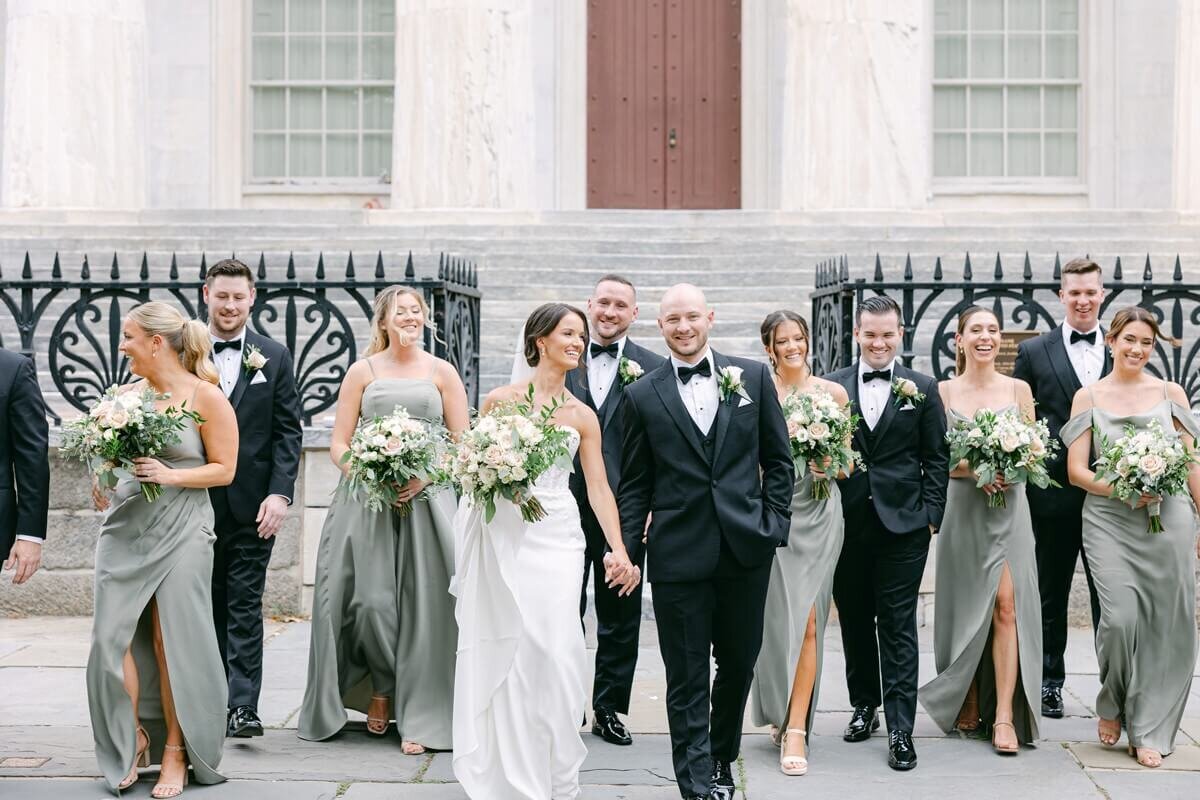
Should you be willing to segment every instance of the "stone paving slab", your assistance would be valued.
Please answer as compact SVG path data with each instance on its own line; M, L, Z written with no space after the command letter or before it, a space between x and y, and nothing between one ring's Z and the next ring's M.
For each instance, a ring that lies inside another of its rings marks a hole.
M1142 767L1127 751L1127 741L1123 738L1116 747L1107 747L1097 742L1083 742L1071 744L1069 748L1084 768L1095 769L1125 770L1141 772L1189 771L1198 773L1196 778L1200 779L1200 745L1181 745L1177 742L1174 752L1163 760L1162 766L1157 768Z
M338 783L247 781L228 781L220 784L205 786L189 783L183 796L187 798L207 798L213 800L333 800L337 797ZM112 800L113 795L99 779L0 779L0 796L17 800L43 797L55 800ZM146 771L136 785L121 794L122 798L149 798L156 776L156 772Z
M1089 771L1088 775L1105 793L1108 800L1146 800L1151 797L1155 800L1196 800L1200 795L1200 775L1172 772L1144 773Z

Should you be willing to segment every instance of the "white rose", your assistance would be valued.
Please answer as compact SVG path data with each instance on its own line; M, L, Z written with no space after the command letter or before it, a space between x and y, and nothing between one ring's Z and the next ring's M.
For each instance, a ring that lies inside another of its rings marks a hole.
M394 437L386 439L383 449L384 453L390 456L394 456L401 452L403 445L401 439Z
M127 411L142 407L142 400L139 394L131 391L117 395L116 404Z
M817 441L825 439L830 434L830 428L825 422L814 422L807 427L807 430L812 439Z
M108 425L113 428L124 428L129 422L129 413L123 408L118 407L111 410L108 415L107 420Z
M1145 474L1152 477L1157 477L1165 471L1166 467L1166 463L1164 459L1157 455L1148 455L1142 457L1139 461L1138 465L1141 471Z
M268 361L267 357L263 356L261 352L256 349L248 353L246 357L246 366L252 370L260 370L265 366Z
M626 373L635 379L641 377L644 373L644 369L639 363L631 359L626 359Z
M980 439L983 437L983 433L980 428L976 427L971 429L966 436L970 439Z
M1035 456L1042 456L1046 451L1045 445L1041 439L1037 437L1033 437L1030 443L1030 453Z
M1011 453L1018 449L1020 445L1019 438L1013 434L1007 433L1001 437L1000 442L1001 449L1007 453Z
M911 380L907 379L901 379L898 386L900 394L907 398L915 397L919 393L917 385Z
M793 419L789 419L787 422L788 437L794 439L801 426Z
M742 368L735 366L730 366L724 369L725 371L733 382L740 382L743 372Z

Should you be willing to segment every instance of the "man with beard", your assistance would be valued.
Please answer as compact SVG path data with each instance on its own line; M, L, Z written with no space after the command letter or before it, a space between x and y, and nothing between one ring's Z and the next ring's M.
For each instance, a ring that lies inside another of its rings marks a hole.
M220 386L236 411L240 440L236 474L232 485L209 490L215 516L216 537L212 586L214 623L229 682L227 735L240 738L263 735L263 726L256 710L262 685L263 622L262 600L272 546L292 500L302 445L300 410L291 355L283 345L246 329L255 297L254 276L248 267L236 259L227 259L215 263L206 275L204 291L213 343L213 359L220 376Z

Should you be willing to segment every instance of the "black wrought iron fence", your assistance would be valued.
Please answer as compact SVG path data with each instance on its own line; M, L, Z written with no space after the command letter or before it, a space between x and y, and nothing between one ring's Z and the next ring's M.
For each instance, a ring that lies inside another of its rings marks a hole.
M929 279L918 279L910 256L906 256L899 281L886 279L882 259L877 254L871 279L851 277L849 260L845 255L817 264L812 295L813 367L817 375L852 364L856 354L853 336L854 310L867 294L892 296L901 305L904 330L901 358L906 365L930 370L939 380L950 376L955 365L953 339L958 315L967 305L983 305L992 309L1006 330L1045 331L1057 324L1062 313L1057 296L1062 266L1057 254L1048 279L1036 279L1030 259L1026 253L1018 276L1007 274L998 254L988 275L978 279L969 254L964 259L961 279L947 280L940 257L936 261ZM1148 255L1139 276L1129 277L1120 257L1104 274L1106 294L1101 307L1101 319L1111 316L1111 311L1124 305L1139 305L1151 310L1170 335L1184 343L1178 349L1160 341L1149 368L1156 374L1181 384L1191 399L1193 408L1200 408L1200 283L1185 281L1181 259L1176 256L1169 279L1156 278Z
M332 407L343 376L370 339L373 296L389 285L400 283L420 288L431 310L433 328L425 332L425 348L457 367L472 403L477 406L479 390L480 302L476 265L442 253L437 259L436 274L419 276L412 254L407 254L402 271L386 267L383 253L377 253L369 275L360 276L352 253L335 275L321 253L311 270L298 271L295 257L289 254L282 278L273 276L264 253L257 258L256 297L248 323L258 332L284 344L292 353L305 424ZM208 319L202 288L208 265L208 254L200 254L194 280L184 277L175 254L163 275L153 276L148 254L143 253L136 271L123 270L115 253L106 275L97 274L85 255L77 278L66 278L57 254L49 270L35 271L27 252L18 279L0 278L0 304L12 318L0 321L0 346L6 346L5 333L15 338L15 348L34 358L55 389L47 397L50 415L57 421L67 405L82 411L110 385L129 380L128 364L119 351L121 320L132 306L154 299L170 301L195 318Z

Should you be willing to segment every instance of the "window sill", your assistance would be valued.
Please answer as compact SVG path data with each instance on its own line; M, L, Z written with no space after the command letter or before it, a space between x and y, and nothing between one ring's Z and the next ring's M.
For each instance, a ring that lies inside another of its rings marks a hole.
M390 195L392 185L387 183L369 184L270 184L243 184L242 191L244 195L362 195L367 196Z
M1024 184L1010 183L938 183L934 182L931 193L935 196L965 196L1010 195L1063 196L1086 196L1089 191L1086 183L1058 183L1046 184L1028 183Z

